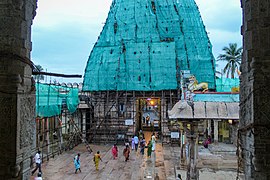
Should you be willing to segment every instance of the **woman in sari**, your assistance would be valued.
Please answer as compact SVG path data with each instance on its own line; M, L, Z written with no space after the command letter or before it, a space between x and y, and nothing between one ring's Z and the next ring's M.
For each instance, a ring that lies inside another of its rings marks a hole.
M114 146L112 148L112 154L114 159L116 159L118 156L118 149L115 143Z
M127 147L123 150L123 154L125 157L125 158L126 163L128 159L129 160L130 149L128 145L125 146Z
M96 169L98 172L99 168L98 169L99 166L99 161L101 160L102 162L101 156L99 151L97 151L97 152L94 156L93 160L95 164Z

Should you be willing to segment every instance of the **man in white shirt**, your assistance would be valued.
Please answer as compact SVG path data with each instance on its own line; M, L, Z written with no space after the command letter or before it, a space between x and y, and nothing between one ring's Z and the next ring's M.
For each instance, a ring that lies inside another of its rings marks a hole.
M42 173L41 168L41 162L40 151L38 151L34 157L34 162L35 160L36 166L35 168L32 172L32 176L34 174L37 169L39 169L39 172Z
M135 151L137 151L138 147L139 139L137 135L135 135L134 138L135 147Z

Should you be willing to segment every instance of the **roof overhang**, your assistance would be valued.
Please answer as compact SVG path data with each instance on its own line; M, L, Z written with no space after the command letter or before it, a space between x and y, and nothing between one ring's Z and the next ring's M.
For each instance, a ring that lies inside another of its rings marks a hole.
M194 114L190 105L188 105L187 101L180 101L176 103L172 109L168 111L169 119L214 119L227 120L231 119L234 120L238 120L239 118L239 103L237 102L194 102Z

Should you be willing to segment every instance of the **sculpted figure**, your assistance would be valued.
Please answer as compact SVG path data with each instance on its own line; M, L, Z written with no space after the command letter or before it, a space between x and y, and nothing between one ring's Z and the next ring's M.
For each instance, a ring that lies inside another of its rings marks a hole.
M198 81L197 81L195 76L193 75L191 75L189 79L190 82L188 86L188 90L190 90L192 92L196 91L200 91L204 92L208 90L208 83L202 82L203 83L198 83Z

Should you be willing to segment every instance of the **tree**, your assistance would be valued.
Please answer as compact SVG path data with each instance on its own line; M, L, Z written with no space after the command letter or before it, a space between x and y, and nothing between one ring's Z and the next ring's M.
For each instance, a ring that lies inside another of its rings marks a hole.
M242 47L238 48L237 45L237 43L229 43L229 47L225 47L222 49L224 53L225 54L220 54L217 59L219 61L226 61L227 63L224 68L223 73L226 73L227 79L231 74L231 78L235 78L235 72L236 74L238 69L239 70L240 65L242 57Z
M33 71L38 72L42 72L44 70L41 65L35 65L35 67ZM44 80L44 75L34 75L34 79L38 82L41 80Z

